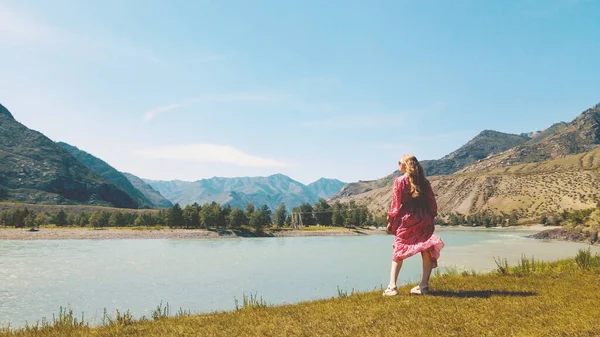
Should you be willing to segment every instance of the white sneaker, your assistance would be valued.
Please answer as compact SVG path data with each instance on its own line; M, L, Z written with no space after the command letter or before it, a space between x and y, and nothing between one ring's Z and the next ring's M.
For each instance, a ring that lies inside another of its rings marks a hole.
M398 291L397 288L392 288L388 287L383 293L383 296L393 296L398 295Z
M429 294L429 291L428 286L422 288L418 285L411 289L410 294L417 295L424 295Z

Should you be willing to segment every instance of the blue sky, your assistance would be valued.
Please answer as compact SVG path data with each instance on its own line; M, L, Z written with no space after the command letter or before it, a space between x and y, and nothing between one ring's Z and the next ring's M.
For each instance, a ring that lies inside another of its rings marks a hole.
M380 178L395 170L398 158L409 152L421 159L436 159L456 149L486 128L515 134L543 129L558 121L568 121L600 101L600 2L591 0L455 1L160 1L141 0L67 1L0 0L0 100L19 121L57 141L64 141L100 157L118 169L144 178L194 180L216 176L262 176L281 172L307 184L321 177L337 178L347 182Z

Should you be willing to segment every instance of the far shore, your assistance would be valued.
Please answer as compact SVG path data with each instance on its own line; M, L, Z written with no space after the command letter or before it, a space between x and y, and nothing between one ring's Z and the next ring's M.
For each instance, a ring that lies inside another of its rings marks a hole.
M347 228L331 229L325 229L321 230L317 229L303 230L288 229L278 230L266 230L262 233L258 234L247 230L226 230L222 231L201 229L144 229L116 228L113 227L109 228L98 229L86 228L42 228L36 231L32 231L22 228L4 228L0 229L0 240L79 240L132 239L207 239L230 238L261 237L292 237L315 236L351 236L374 235L386 235L385 230L381 229L371 229L359 228L351 229Z
M363 228L324 228L312 227L308 229L266 229L261 235L248 230L226 230L222 231L201 229L179 229L161 228L157 229L147 228L116 228L112 227L100 229L68 227L70 228L42 228L36 231L23 228L0 228L0 240L96 240L119 239L206 239L260 237L296 237L319 236L352 236L375 235L386 235L385 229ZM537 225L525 226L503 227L488 228L463 226L448 226L438 227L438 229L460 229L471 230L476 229L511 230L542 231L560 227Z
M522 225L512 226L496 227L492 227L476 226L478 227L460 225L456 226L438 226L435 228L445 229L443 228L453 229L476 230L499 230L522 231L535 231L539 232L554 229L562 228L562 226L553 226L538 224L531 225Z

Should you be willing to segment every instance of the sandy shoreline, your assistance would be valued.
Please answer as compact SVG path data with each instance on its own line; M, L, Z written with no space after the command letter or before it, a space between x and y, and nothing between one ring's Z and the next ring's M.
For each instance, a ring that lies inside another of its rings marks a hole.
M385 230L361 229L354 229L324 230L320 231L312 230L308 231L298 230L265 231L264 235L255 235L251 232L247 231L227 231L221 232L199 229L176 229L140 230L109 228L98 230L87 228L43 228L38 231L32 232L27 229L4 228L0 230L0 240L93 240L116 239L206 239L229 238L258 237L291 237L314 236L349 236L372 235L385 235Z
M5 228L0 228L0 240L94 240L117 239L206 239L229 238L260 237L295 237L318 236L351 236L374 235L387 235L383 229L348 229L344 228L319 230L283 230L267 231L262 235L255 235L249 231L227 231L219 232L211 230L197 229L149 229L137 230L125 228L107 228L99 230L88 228L43 228L38 231L32 232L27 229ZM439 227L439 229L454 229L475 230L479 229L506 230L542 231L557 228L552 226L533 225L535 226L522 226L495 228L465 227L461 226L453 227Z
M534 225L524 225L505 227L485 227L459 226L440 226L435 228L444 229L449 229L472 230L492 230L503 231L507 230L512 231L537 231L539 232L552 229L563 228L560 226L546 226L539 224Z

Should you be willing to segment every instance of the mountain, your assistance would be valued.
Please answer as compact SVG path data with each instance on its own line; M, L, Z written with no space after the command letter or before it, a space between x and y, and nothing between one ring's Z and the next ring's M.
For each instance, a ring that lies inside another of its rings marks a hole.
M458 173L451 175L430 177L429 179L435 192L440 214L455 212L469 214L489 211L498 214L516 212L520 218L529 218L537 220L543 214L555 214L567 209L582 209L595 207L600 199L600 147L591 151L538 163L529 163L512 166L492 168L488 170L469 173ZM373 211L379 214L386 212L391 202L392 183L385 186L375 186L373 182L363 183L363 192L357 194L337 195L332 199L344 202L355 201L360 204L365 204Z
M521 144L479 160L450 175L436 176L429 177L437 196L440 213L459 212L466 214L490 211L496 213L505 213L516 212L522 217L536 217L542 214L557 213L565 209L577 209L594 207L600 199L600 176L600 104L585 111L570 123L558 123L543 131L522 135L529 139L522 144L518 138L512 138ZM374 212L385 212L390 203L393 181L400 173L396 172L378 180L360 182L346 185L332 200L348 201L354 200L358 203L368 205ZM464 147L441 159L454 159Z
M585 111L574 120L566 125L555 125L553 129L541 138L537 137L526 143L480 161L464 169L464 173L477 171L500 166L507 166L525 163L532 163L559 158L592 150L596 146L600 145L600 104L597 105Z
M138 203L120 188L99 176L78 161L68 152L41 133L29 129L14 119L12 115L4 106L0 104L0 197L7 200L32 203L71 204L76 203L105 205L126 208L138 208Z
M500 153L514 147L525 143L532 138L525 135L521 135L509 134L491 130L485 130L457 150L438 160L424 160L422 164L428 176L451 174L477 161L485 158L493 154Z
M5 108L1 103L0 106L0 115L4 115L3 116L8 118L8 120L14 120L14 118L7 108Z
M131 184L145 196L151 203L153 205L160 208L166 208L174 206L170 201L163 197L159 192L155 190L148 184L138 177L129 173L123 172L122 174L129 180Z
M144 180L153 188L172 202L187 205L196 202L200 204L209 203L214 201L224 205L228 204L235 208L245 208L248 203L252 203L256 206L267 204L273 211L283 201L289 210L306 202L313 204L320 199L306 186L282 174L276 174L266 177L216 178L204 179L193 182L177 181L162 181Z
M307 185L308 189L315 195L320 198L327 199L339 192L346 183L339 181L341 180L333 179L321 178L314 182Z
M119 187L123 190L138 203L139 206L143 208L149 208L155 206L142 192L135 188L126 176L102 160L76 147L63 142L56 143L72 155L80 162L95 173L99 175Z
M437 160L423 160L421 163L425 171L427 176L445 175L454 173L475 162L494 154L502 152L518 145L523 144L531 140L529 136L524 134L522 135L509 134L491 130L484 130L470 141L455 151ZM402 174L397 170L385 177L374 181L363 181L356 183L347 184L339 193L338 197L343 197L367 192L372 189L387 186L393 183L394 179Z
M565 127L569 125L568 123L563 122L559 122L546 129L538 131L527 133L522 135L529 137L530 139L531 137L530 143L533 143L541 141L544 139L557 133Z

